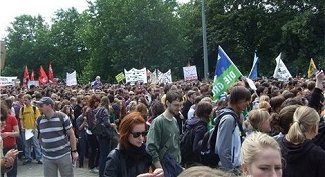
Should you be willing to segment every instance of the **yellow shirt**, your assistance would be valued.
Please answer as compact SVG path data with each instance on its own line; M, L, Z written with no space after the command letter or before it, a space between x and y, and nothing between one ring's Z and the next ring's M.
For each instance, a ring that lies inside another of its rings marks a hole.
M36 106L35 109L36 107L35 112L34 114L33 106L29 105L31 106L24 106L24 111L22 114L22 109L20 109L20 113L19 116L21 120L22 122L23 120L23 128L28 129L34 129L36 128L35 124L36 120L40 115L39 109Z

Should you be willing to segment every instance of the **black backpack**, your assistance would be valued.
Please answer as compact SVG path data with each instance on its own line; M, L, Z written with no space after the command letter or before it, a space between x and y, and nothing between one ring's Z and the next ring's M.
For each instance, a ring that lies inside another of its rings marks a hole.
M220 160L219 156L215 152L216 141L218 130L218 128L221 118L228 114L235 118L237 124L243 137L245 134L241 125L238 119L236 118L238 117L233 111L229 110L231 108L224 108L226 109L219 110L215 119L215 127L211 130L206 133L201 141L201 145L200 150L201 148L200 154L201 152L200 160L202 164L208 166L213 167L217 167L218 164Z
M183 165L191 161L191 157L193 153L193 144L195 133L195 125L190 126L192 125L185 124L185 129L181 135L180 138L180 142L181 160L181 164Z

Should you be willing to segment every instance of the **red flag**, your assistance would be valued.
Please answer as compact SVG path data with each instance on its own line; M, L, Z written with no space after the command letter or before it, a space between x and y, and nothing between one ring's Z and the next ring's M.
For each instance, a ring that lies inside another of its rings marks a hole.
M24 72L23 83L23 87L26 87L27 85L27 83L29 79L29 74L27 66L25 66Z
M39 80L39 84L42 85L46 84L48 82L48 78L45 71L41 65L40 67L40 71Z
M54 75L51 64L49 66L49 76L48 74L49 78L49 82L51 83L54 83Z
M34 81L34 71L32 71L30 78L31 81Z

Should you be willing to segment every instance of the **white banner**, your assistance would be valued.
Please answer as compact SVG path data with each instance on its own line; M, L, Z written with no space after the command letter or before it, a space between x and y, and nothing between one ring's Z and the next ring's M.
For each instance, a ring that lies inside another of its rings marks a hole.
M190 80L197 80L198 78L197 73L196 66L189 66L187 67L183 67L184 79L185 81Z
M129 81L132 85L133 84L136 82L147 83L147 72L146 68L143 68L139 70L134 68L132 68L132 69L128 71L125 69L124 68L124 73L127 84Z
M172 83L171 70L169 69L166 73L162 73L162 72L158 70L158 82L161 83Z
M276 60L276 66L274 72L273 77L276 78L281 81L286 81L290 78L292 78L292 76L283 62L281 58L281 52L275 60Z
M149 81L150 82L154 84L158 83L157 69L155 69L154 72L150 72Z
M33 80L35 81L28 81L27 85L28 87L29 89L31 85L38 86L39 86L39 81Z
M66 73L66 85L69 86L77 85L77 80L76 71L72 72L70 75L70 73Z
M8 77L0 76L0 86L14 86L15 84L15 80L18 78L16 77Z

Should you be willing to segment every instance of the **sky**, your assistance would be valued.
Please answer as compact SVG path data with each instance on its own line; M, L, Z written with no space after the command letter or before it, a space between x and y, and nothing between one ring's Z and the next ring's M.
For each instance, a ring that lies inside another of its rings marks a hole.
M79 13L88 8L87 0L3 0L1 6L3 7L0 11L0 40L7 36L6 29L11 25L10 23L14 21L16 17L25 14L35 16L40 15L44 17L46 22L49 23L54 15L55 11L59 9L67 10L68 8L75 7ZM177 1L182 3L189 2L189 0L179 0Z

